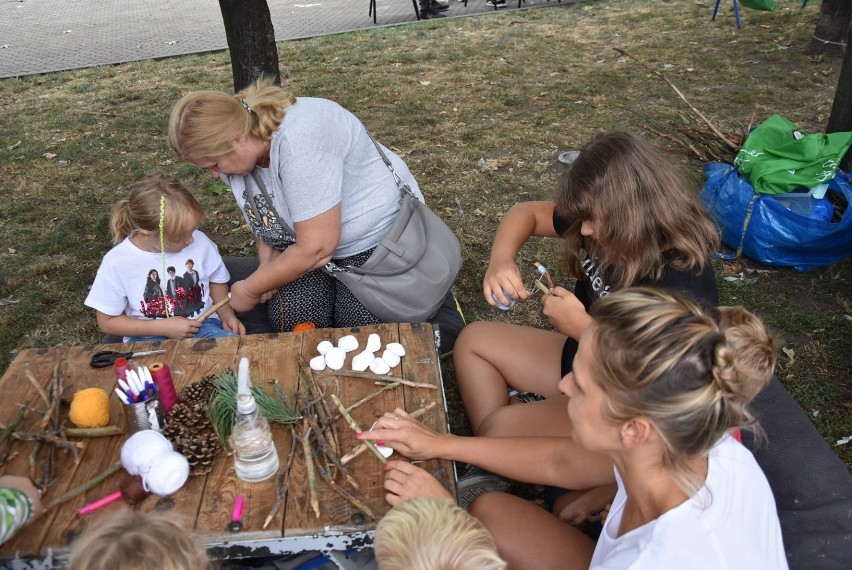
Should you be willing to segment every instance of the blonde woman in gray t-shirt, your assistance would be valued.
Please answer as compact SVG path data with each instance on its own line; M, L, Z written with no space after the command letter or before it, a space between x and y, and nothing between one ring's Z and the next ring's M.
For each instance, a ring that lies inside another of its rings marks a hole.
M233 96L220 91L199 91L186 94L172 109L169 128L169 143L181 158L207 170L229 186L257 242L260 267L246 279L233 284L231 306L238 311L246 311L259 302L269 301L269 318L275 330L288 331L300 322L310 322L319 327L345 327L381 323L344 286L322 271L325 264L332 260L340 266L359 266L365 262L393 222L399 210L400 196L396 183L363 124L352 113L330 100L295 96L263 79ZM423 200L419 187L402 159L382 146L401 179Z

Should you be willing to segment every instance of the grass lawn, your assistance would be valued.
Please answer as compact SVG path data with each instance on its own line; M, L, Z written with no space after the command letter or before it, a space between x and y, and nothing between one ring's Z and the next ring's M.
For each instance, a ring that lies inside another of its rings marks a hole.
M820 11L792 2L781 3L773 13L744 10L742 29L736 29L729 3L715 22L711 22L712 0L602 0L583 4L430 21L279 44L282 79L297 95L327 97L352 110L382 141L404 157L420 183L430 205L448 221L462 240L466 260L456 287L468 320L496 319L547 327L535 300L504 314L489 307L482 298L481 285L494 232L504 212L517 201L548 198L562 169L556 158L560 151L580 148L594 133L613 128L634 129L668 149L700 190L702 161L665 135L701 129L689 109L659 77L612 48L621 48L668 77L717 128L738 135L775 112L795 122L805 131L822 132L830 112L841 60L812 53L808 46ZM196 89L231 89L229 53L221 52L0 80L0 161L4 166L0 196L0 371L7 369L9 352L21 348L98 342L94 313L82 305L101 258L110 246L107 226L110 208L133 180L157 170L175 175L197 191L208 217L201 228L229 255L253 255L253 241L229 194L219 194L206 173L176 160L165 141L169 108L184 92ZM831 445L852 433L852 329L852 261L807 274L740 261L716 264L724 304L742 304L762 316L778 337L780 359L776 372ZM558 243L534 239L519 255L531 277L533 259L558 267ZM466 429L463 412L451 388L451 421L458 432ZM852 460L852 446L834 447L848 466ZM452 384L452 365L446 363L446 379Z

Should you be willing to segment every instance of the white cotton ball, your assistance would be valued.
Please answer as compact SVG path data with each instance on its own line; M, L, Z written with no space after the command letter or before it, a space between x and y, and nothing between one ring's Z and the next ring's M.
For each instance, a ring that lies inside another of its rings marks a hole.
M386 348L381 357L387 364L390 368L394 368L399 364L401 360L400 356L393 352Z
M371 333L368 337L366 345L366 350L374 353L380 350L381 346L381 341L379 335L375 333Z
M130 475L139 475L148 472L155 457L162 453L173 449L171 442L158 431L150 430L142 430L129 437L123 445L120 454L121 464Z
M374 354L371 351L365 350L354 357L352 361L352 370L360 372L366 370L375 358Z
M347 335L340 338L338 342L337 346L342 349L346 352L350 352L357 349L359 345L358 340L352 335Z
M317 350L320 355L325 355L329 350L335 346L329 341L325 340L320 342L317 346Z
M146 490L159 496L168 496L179 490L187 481L189 474L189 464L187 459L179 453L172 451L165 451L158 455L149 472L143 476L143 486Z
M309 360L309 365L312 370L319 371L324 370L326 366L325 357L321 354Z
M405 356L406 352L404 348L401 344L394 342L386 344L386 350L388 350L400 357Z
M390 369L389 365L385 361L380 358L376 358L370 363L369 367L372 372L378 375L384 375L389 373Z
M325 363L328 367L334 370L340 370L344 364L346 356L346 352L341 348L337 347L333 347L324 355Z

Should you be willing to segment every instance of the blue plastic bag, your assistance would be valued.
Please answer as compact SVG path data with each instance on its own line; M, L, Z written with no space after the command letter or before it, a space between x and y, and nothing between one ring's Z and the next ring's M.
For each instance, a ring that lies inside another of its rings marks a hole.
M797 214L769 195L757 194L749 183L739 175L733 166L725 163L708 163L703 167L706 181L700 197L707 210L718 222L722 230L722 241L728 246L766 265L791 266L802 273L835 263L852 255L852 176L839 171L829 183L829 191L844 196L847 203L840 220L833 223Z

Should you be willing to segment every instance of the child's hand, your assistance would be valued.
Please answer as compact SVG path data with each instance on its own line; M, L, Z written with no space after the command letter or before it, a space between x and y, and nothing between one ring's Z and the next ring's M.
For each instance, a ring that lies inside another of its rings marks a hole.
M455 502L450 494L436 478L426 471L407 462L401 461L388 461L385 465L385 472L384 487L387 492L385 496L386 500L390 505L394 506L408 499L416 497L431 497Z
M551 294L542 296L543 313L555 329L577 341L591 322L591 318L587 313L582 303L573 293L562 287L557 286L552 289Z
M616 484L612 484L594 488L588 491L564 507L559 514L559 518L575 526L581 526L587 522L589 518L602 513L609 508L611 502L617 489Z
M174 339L179 339L192 338L198 331L201 325L195 320L184 317L174 317L166 319L158 320L158 324L162 329L162 336Z
M529 294L524 286L520 271L513 259L502 262L492 261L488 268L483 281L483 293L486 300L490 305L496 307L498 302L505 306L510 306L511 302L505 298L507 294L516 300L523 300L528 298ZM497 296L497 302L493 297Z
M238 334L242 336L246 334L246 329L243 323L232 313L224 316L220 314L222 325L225 330L233 332Z

